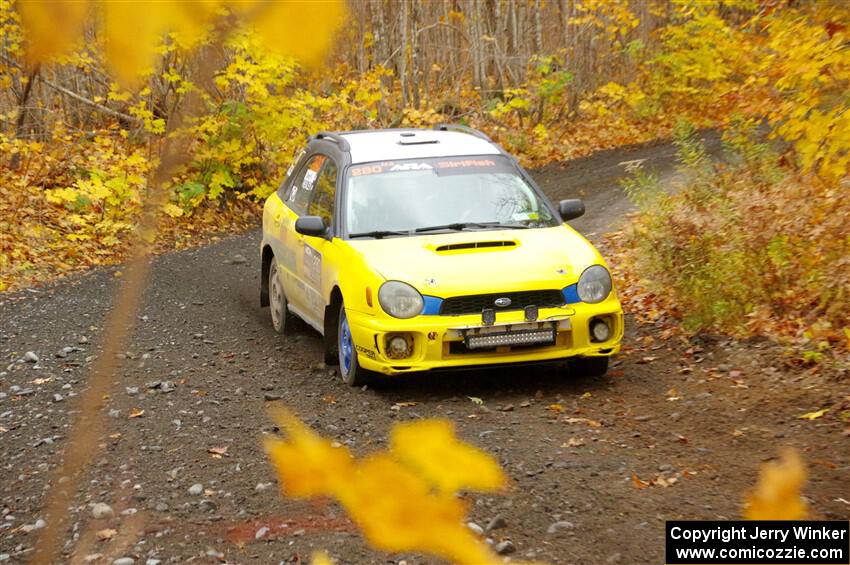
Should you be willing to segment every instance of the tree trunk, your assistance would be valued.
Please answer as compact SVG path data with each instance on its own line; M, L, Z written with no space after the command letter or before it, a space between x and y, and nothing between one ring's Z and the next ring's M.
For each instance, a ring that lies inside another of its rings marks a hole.
M414 108L418 110L420 106L419 75L419 44L418 37L420 14L420 5L418 0L413 0L411 7L411 76L410 85L413 103Z
M533 16L534 22L534 43L535 55L541 55L543 51L542 17L541 16L542 9L541 4L541 0L534 0Z
M408 96L407 87L408 83L407 70L408 42L408 29L407 25L408 17L408 0L400 0L401 8L399 12L399 27L402 39L397 67L400 81L402 100L402 108L408 107Z

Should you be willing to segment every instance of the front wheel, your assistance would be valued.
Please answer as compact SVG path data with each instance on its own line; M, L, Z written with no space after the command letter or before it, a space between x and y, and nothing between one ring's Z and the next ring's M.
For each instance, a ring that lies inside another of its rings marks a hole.
M358 387L367 384L372 373L360 367L358 360L357 355L346 314L344 304L340 304L340 308L338 330L338 343L339 371L343 381L347 384L353 387Z
M606 375L609 365L609 356L599 356L597 357L582 357L571 359L569 363L569 368L574 372L579 375L591 377L600 377Z

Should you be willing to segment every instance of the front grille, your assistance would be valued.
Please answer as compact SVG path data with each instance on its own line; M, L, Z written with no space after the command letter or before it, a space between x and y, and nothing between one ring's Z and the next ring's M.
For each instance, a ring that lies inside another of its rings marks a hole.
M441 304L440 315L460 315L480 313L484 308L492 308L497 312L502 311L521 310L528 306L536 306L540 308L558 307L564 304L563 294L558 290L542 290L538 291L525 291L475 295L447 298ZM501 307L495 305L495 301L501 298L508 298L511 302L509 306Z

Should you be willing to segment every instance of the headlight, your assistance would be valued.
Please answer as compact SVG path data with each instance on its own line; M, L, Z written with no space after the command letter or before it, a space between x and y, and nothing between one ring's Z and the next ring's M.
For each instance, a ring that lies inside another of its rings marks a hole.
M391 316L398 318L410 318L421 313L424 306L424 301L420 293L414 288L408 284L398 281L387 281L380 288L378 294L379 303L384 311Z
M603 301L610 293L612 289L612 281L607 269L599 265L595 265L586 269L580 277L577 287L577 292L579 297L583 302L594 304Z

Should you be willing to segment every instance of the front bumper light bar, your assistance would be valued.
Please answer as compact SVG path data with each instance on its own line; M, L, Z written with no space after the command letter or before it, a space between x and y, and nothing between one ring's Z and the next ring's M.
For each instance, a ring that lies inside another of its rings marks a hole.
M465 339L466 348L471 350L482 349L490 349L502 346L552 345L555 343L556 333L554 329L513 331L476 335L467 335Z

